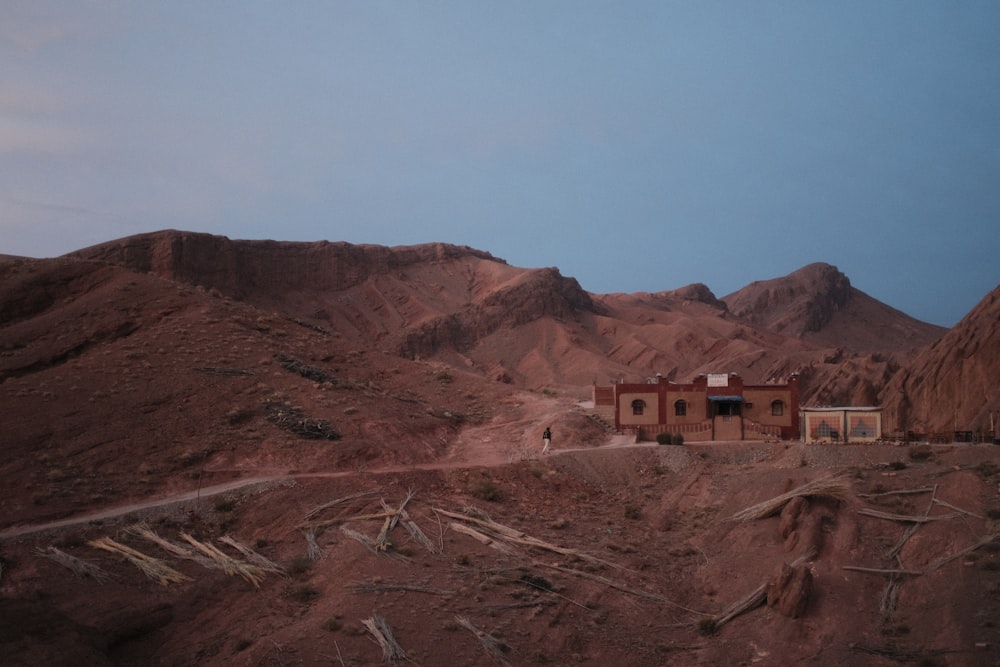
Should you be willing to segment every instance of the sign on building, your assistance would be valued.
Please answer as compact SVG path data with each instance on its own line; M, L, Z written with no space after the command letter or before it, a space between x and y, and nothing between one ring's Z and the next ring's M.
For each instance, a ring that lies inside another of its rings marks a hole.
M729 382L729 378L728 374L723 373L721 374L707 374L707 387L728 387Z

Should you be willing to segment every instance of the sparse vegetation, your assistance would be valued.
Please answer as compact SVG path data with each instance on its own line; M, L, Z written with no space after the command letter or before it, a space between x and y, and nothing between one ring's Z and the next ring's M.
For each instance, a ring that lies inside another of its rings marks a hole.
M291 576L296 577L300 577L308 573L313 567L314 561L307 556L309 555L301 555L293 558L284 569Z
M490 478L481 477L474 480L470 483L469 490L470 494L479 499L490 502L498 502L502 500L502 494L500 489Z
M699 621L698 626L699 633L705 636L710 636L716 634L718 630L718 625L715 619L711 618L705 618Z
M286 597L291 600L304 604L308 604L314 601L320 597L321 591L316 587L310 584L300 584L290 587L286 592Z
M231 512L235 509L236 503L232 498L220 497L216 499L214 507L216 512L225 513Z
M975 469L976 471L982 478L987 479L996 475L1000 474L1000 465L997 464L991 461L983 461L978 464Z

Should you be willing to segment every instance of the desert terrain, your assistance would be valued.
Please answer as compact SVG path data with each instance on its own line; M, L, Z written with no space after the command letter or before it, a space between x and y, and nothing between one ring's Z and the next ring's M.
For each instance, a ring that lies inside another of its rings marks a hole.
M765 283L719 300L699 286L648 295L590 295L554 270L520 270L478 251L446 246L392 249L324 244L250 244L173 232L123 240L52 260L7 259L0 263L0 391L4 484L0 491L0 647L4 665L627 665L1000 665L1000 467L995 444L920 441L838 446L796 442L722 442L665 446L628 439L590 418L591 383L664 372L681 380L703 370L734 369L752 380L801 371L811 398L884 404L902 431L945 432L959 413L967 430L980 429L996 403L953 391L927 395L927 385L987 387L998 361L995 291L957 328L942 332L865 298L825 267L808 267L782 284ZM541 456L541 431L554 430L553 453ZM894 333L876 350L872 322Z

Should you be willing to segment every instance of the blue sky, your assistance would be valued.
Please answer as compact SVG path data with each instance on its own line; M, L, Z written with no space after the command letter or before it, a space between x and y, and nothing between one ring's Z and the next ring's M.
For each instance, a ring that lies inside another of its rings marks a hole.
M404 245L436 241L474 246L522 267L555 266L593 293L659 291L703 281L719 296L820 260L836 265L862 291L919 319L951 327L1000 282L1000 2L895 1L775 2L526 0L433 2L93 1L6 0L0 14L0 253L48 257L131 234L167 228L209 232L238 238Z

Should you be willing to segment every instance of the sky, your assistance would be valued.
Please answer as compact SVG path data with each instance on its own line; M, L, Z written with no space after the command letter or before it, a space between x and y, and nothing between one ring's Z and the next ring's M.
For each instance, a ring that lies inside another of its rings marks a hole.
M815 261L836 265L858 289L920 320L951 327L1000 283L1000 3L993 0L681 1L506 0L444 1L5 0L0 6L0 254L49 257L134 234L172 228L224 235L234 239L324 240L396 246L435 242L469 245L521 267L557 267L591 293L656 292L704 282L720 298L756 280L778 278Z

